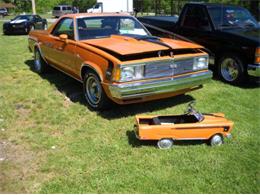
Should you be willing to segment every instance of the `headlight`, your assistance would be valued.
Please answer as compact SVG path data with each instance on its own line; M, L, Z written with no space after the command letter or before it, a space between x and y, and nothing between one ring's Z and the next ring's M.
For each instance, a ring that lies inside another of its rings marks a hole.
M120 70L120 79L118 79L122 82L130 81L135 80L139 80L143 78L144 76L144 65L133 65L129 66L122 66Z
M260 64L260 47L258 47L257 49L256 47L255 58L255 62L256 64Z
M208 67L209 60L208 56L204 56L202 57L198 57L194 58L193 69L194 70L198 70L207 69Z

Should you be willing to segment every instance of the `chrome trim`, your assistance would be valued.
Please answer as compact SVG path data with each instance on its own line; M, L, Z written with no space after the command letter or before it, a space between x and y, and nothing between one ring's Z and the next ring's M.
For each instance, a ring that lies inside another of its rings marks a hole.
M226 134L226 138L231 139L232 138L232 134L231 133L227 133L229 134Z
M173 77L154 80L152 81L142 81L130 83L115 84L109 85L109 89L111 94L114 98L121 99L141 98L147 96L166 93L173 92L201 85L206 82L212 78L212 72L208 70L209 71L191 74L174 78Z
M121 70L123 66L124 67L132 67L143 66L144 68L143 75L143 79L149 79L156 78L179 75L186 73L193 72L205 69L207 69L207 67L195 70L194 69L195 60L199 58L206 58L207 60L207 66L209 61L209 56L204 54L202 55L197 56L169 58L156 60L145 62L135 63L131 63L123 64L118 66ZM131 81L141 80L139 79L133 78ZM122 80L118 82L126 82ZM121 72L122 74L122 69Z
M256 77L260 77L260 64L248 64L248 69L247 67L248 75Z

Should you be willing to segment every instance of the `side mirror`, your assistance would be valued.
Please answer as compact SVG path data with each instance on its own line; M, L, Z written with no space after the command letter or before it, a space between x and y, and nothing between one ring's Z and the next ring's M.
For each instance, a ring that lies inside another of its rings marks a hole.
M62 34L60 35L59 36L60 40L66 42L67 44L68 36L67 34Z

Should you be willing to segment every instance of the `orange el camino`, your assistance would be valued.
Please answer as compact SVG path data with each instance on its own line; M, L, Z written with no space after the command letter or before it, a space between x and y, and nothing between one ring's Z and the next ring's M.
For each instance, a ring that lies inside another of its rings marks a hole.
M34 68L37 73L45 73L49 65L61 71L83 83L83 89L86 100L90 108L97 110L103 109L112 104L111 101L120 104L127 104L169 97L185 93L199 88L212 77L212 72L208 70L208 62L209 58L207 53L203 51L203 47L199 45L183 41L157 37L153 37L141 23L135 18L127 14L119 13L104 13L100 14L76 14L66 15L62 17L47 30L38 30L32 31L29 35L29 48L34 54Z

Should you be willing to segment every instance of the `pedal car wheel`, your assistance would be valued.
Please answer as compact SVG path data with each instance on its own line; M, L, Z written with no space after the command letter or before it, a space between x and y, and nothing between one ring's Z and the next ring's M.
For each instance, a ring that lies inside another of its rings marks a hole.
M214 135L210 140L210 145L213 146L219 146L223 144L224 142L223 141L223 137L221 135L217 134L218 135Z
M171 139L162 139L158 141L157 144L158 148L161 149L168 149L172 147L173 145L173 140Z

